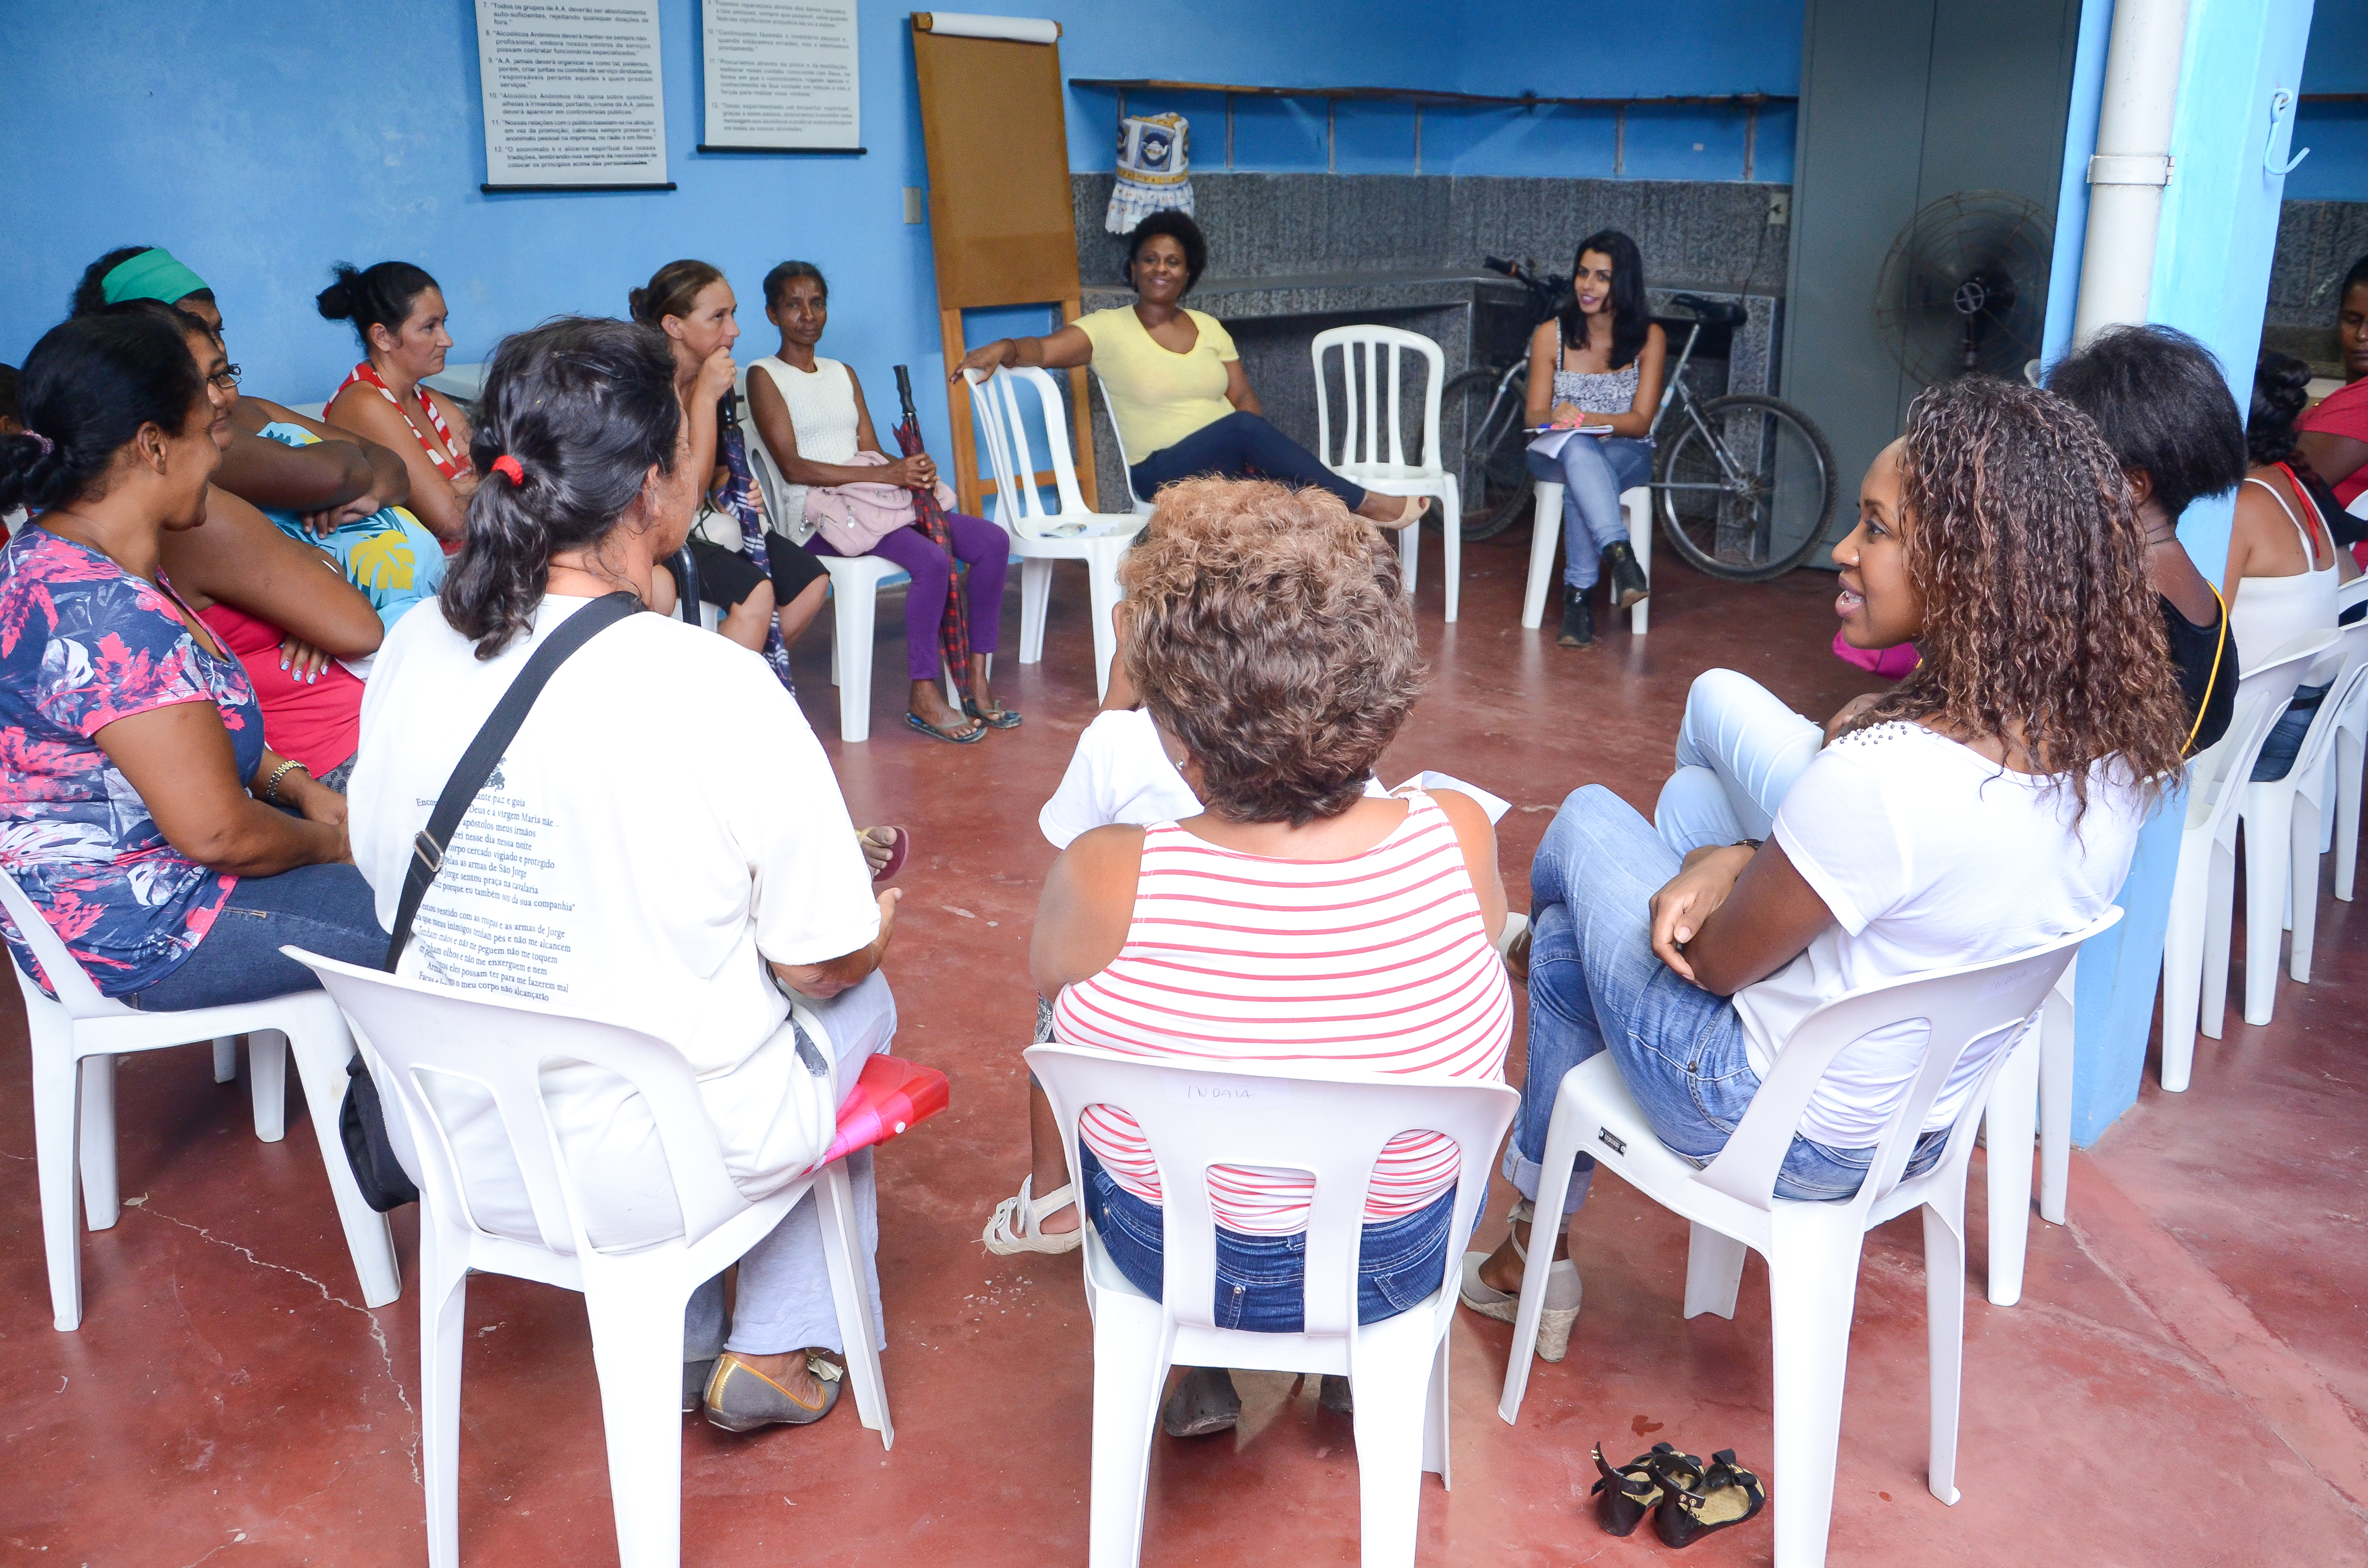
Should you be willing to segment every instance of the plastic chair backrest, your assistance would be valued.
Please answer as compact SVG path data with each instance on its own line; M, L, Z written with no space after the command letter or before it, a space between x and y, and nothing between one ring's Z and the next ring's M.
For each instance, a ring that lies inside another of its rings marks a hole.
M687 1241L694 1244L748 1206L725 1172L721 1149L687 1062L677 1051L653 1037L612 1024L507 1005L425 982L358 967L290 947L282 951L311 967L389 1071L379 1091L398 1096L415 1138L420 1186L446 1215L471 1216L450 1138L419 1076L430 1073L477 1085L492 1100L546 1250L575 1256L591 1248L541 1096L539 1075L548 1062L580 1062L612 1072L638 1091L649 1108L670 1172Z
M0 903L32 953L58 1004L74 1018L124 1016L135 1011L125 1004L103 995L13 876L0 870ZM28 1000L39 993L29 986L26 992ZM28 983L37 977L25 975Z
M1003 366L983 380L969 372L976 426L996 485L995 519L1022 538L1036 535L1040 524L1055 517L1091 516L1078 483L1064 426L1066 413L1057 382L1041 368ZM1042 422L1059 505L1056 512L1046 512L1035 476L1044 470L1033 460L1021 396L1022 388L1033 395Z
M745 400L742 403L744 414L740 423L746 452L764 502L768 529L789 535L781 496L788 484L775 462L771 451L763 439Z
M1826 1004L1805 1017L1787 1040L1726 1147L1695 1179L1757 1209L1770 1209L1781 1167L1812 1096L1839 1052L1869 1032L1890 1024L1921 1018L1930 1029L1918 1074L1886 1125L1854 1203L1865 1210L1896 1187L1930 1110L1967 1054L1979 1045L1995 1045L1951 1132L1945 1164L1975 1131L1989 1080L2004 1062L2016 1030L2035 1015L2082 943L2115 925L2123 912L2114 906L2089 926L1992 962L1927 972L1849 993Z
M2187 830L2218 829L2240 802L2259 751L2311 667L2338 641L2336 631L2327 628L2283 649L2273 661L2242 676L2235 699L2229 727L2219 742L2190 761Z
M2286 777L2292 780L2312 779L2324 766L2339 730L2345 724L2346 710L2356 706L2363 690L2368 690L2368 663L2348 649L2344 668L2332 684L2308 730L2301 748ZM2346 631L2360 631L2368 636L2368 628L2354 628Z
M1147 501L1134 492L1131 472L1133 462L1126 449L1122 435L1119 428L1114 408L1111 404L1108 389L1097 371L1093 371L1094 383L1101 389L1104 406L1110 414L1110 424L1115 447L1131 503L1138 512L1147 509Z
M2368 574L2339 585L2336 592L2336 600L2339 618L2344 612L2368 600Z
M1357 1267L1371 1174L1385 1143L1404 1131L1429 1129L1455 1140L1462 1155L1452 1237L1467 1236L1520 1096L1503 1084L1311 1080L1242 1063L1222 1071L1178 1062L1143 1061L1071 1046L1040 1043L1023 1053L1059 1113L1064 1133L1074 1132L1077 1114L1096 1104L1122 1109L1134 1119L1152 1150L1163 1193L1163 1302L1176 1324L1213 1328L1214 1229L1206 1186L1209 1166L1225 1165L1306 1172L1315 1178L1304 1252L1304 1335L1343 1336L1357 1325ZM1442 1290L1460 1267L1460 1247L1450 1246Z
M1360 324L1331 328L1316 335L1312 343L1318 418L1317 455L1326 464L1342 468L1383 462L1400 469L1408 466L1403 445L1401 354L1411 351L1426 361L1421 468L1436 468L1440 460L1440 431L1444 358L1439 344L1421 335L1395 327ZM1331 437L1326 355L1333 347L1340 348L1344 388L1342 437L1337 460ZM1387 378L1387 415L1383 418L1380 375ZM1382 457L1382 434L1385 425L1388 457ZM1358 374L1360 350L1363 375ZM1385 367L1379 358L1386 350Z

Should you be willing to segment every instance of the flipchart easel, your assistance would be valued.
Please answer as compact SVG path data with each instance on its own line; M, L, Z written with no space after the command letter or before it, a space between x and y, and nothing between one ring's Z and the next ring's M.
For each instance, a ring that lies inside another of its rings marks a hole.
M943 348L949 374L966 352L962 314L965 309L1056 303L1065 324L1082 313L1055 22L947 13L914 13L911 22L929 187L928 201ZM950 388L954 476L961 510L976 516L995 483L978 474L971 402L963 387ZM1097 506L1088 396L1083 370L1070 370L1076 467L1087 506ZM1054 483L1047 472L1033 477L1042 485Z

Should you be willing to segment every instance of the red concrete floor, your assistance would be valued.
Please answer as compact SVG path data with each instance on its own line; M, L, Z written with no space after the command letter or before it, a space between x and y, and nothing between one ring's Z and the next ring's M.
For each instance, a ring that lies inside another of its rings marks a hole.
M2316 985L2282 987L2277 1023L2203 1045L2189 1094L2146 1096L2074 1170L2069 1227L2035 1226L2023 1304L1995 1310L1981 1298L1986 1216L1975 1179L1960 1506L1946 1509L1925 1491L1923 1278L1912 1216L1871 1238L1864 1265L1833 1525L1834 1563L2368 1563L2368 1173L2362 916L2323 904ZM1000 670L1027 726L959 751L897 725L900 619L883 615L871 742L840 747L822 638L800 651L806 701L860 820L909 824L917 842L890 971L905 1019L898 1048L954 1075L954 1108L881 1156L894 1453L843 1410L815 1428L734 1437L695 1422L685 1431L686 1563L1083 1562L1088 1492L1090 1349L1076 1258L990 1259L976 1240L986 1212L1025 1171L1023 1048L1033 1018L1024 946L1049 850L1034 822L1092 708L1082 579L1064 571L1044 664ZM82 1242L88 1315L73 1335L50 1327L22 1047L0 1049L0 1563L419 1563L425 1556L416 1457L416 1301L360 1312L308 1125L293 1107L284 1143L255 1142L242 1089L213 1086L202 1047L130 1059L121 1069L122 1222ZM1623 1458L1664 1438L1698 1453L1732 1446L1783 1489L1769 1449L1770 1363L1763 1270L1752 1264L1736 1321L1680 1318L1684 1227L1607 1176L1577 1227L1587 1302L1565 1363L1538 1368L1518 1430L1494 1414L1510 1329L1461 1313L1454 1328L1454 1491L1424 1482L1419 1562L1500 1568L1665 1557L1652 1537L1606 1538L1586 1510L1592 1442ZM1827 653L1829 577L1735 588L1662 565L1651 635L1571 653L1517 627L1525 538L1470 548L1460 625L1441 627L1434 549L1419 606L1437 678L1383 776L1444 767L1509 798L1501 857L1517 906L1534 845L1566 790L1600 779L1646 807L1665 773L1686 682L1713 664L1746 669L1816 714L1863 685ZM461 1462L463 1556L472 1564L614 1562L604 1453L583 1308L566 1292L484 1277L471 1290ZM1351 1432L1293 1378L1253 1374L1234 1437L1156 1445L1144 1565L1355 1562L1358 1498ZM1704 1564L1769 1562L1764 1519L1692 1552ZM416 1256L416 1223L395 1221L406 1264Z

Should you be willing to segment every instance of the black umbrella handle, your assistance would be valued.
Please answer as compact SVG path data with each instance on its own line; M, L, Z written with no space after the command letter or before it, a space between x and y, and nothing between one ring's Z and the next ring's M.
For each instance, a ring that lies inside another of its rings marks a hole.
M917 431L917 418L910 378L907 367L900 364L894 368L904 419L913 423Z

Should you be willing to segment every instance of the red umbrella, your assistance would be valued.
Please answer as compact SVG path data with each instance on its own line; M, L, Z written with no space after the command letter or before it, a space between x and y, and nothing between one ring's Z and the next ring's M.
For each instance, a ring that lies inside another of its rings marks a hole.
M947 602L939 621L939 645L942 658L960 682L968 682L970 653L966 606L958 562L949 575ZM908 457L925 454L907 367L894 367L904 416L894 432L903 453ZM931 490L914 491L916 524L952 561L952 543L944 511Z

